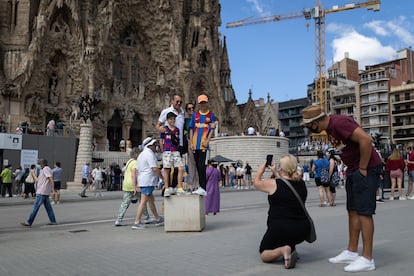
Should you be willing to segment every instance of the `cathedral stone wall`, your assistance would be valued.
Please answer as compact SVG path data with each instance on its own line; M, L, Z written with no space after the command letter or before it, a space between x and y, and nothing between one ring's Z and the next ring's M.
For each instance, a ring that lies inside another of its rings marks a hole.
M274 156L273 160L277 164L281 156L288 154L288 149L289 139L284 137L268 136L229 136L225 137L217 137L212 139L210 143L210 159L218 154L235 161L241 161L244 167L247 161L253 169L254 175L260 165L265 161L268 154L273 154ZM270 177L270 171L266 171L265 177L266 176Z
M92 118L93 143L117 151L121 138L130 139L133 145L137 145L148 135L156 134L155 127L160 111L170 105L170 97L177 93L182 95L184 102L195 102L199 93L204 92L209 96L210 105L220 121L220 126L225 133L241 133L241 117L230 79L230 68L225 42L217 30L221 23L219 0L156 0L152 1L142 0L44 0L20 1L0 0L0 116L11 132L21 123L27 122L32 132L43 133L48 120L62 121L66 127L65 135L73 134L79 137L82 110L81 99L86 95L97 102Z

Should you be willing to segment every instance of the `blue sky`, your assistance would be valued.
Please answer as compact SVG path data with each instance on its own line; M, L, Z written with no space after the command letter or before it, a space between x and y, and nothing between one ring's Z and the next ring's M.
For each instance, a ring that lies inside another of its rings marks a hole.
M228 22L232 22L252 16L256 18L278 14L283 15L301 12L305 8L311 8L315 6L316 1L312 0L220 0L222 24L220 31L222 35L226 37L231 69L231 81L236 93L238 103L245 103L248 98L248 92L251 88L253 99L263 98L267 100L268 92L274 101L278 102L305 97L308 84L312 83L316 73L315 56L315 28L313 19L298 18L283 20L273 23L267 23L231 28L225 27ZM385 61L395 59L398 50L409 47L414 48L414 1L400 0L382 0L380 11L376 12L362 8L339 12L326 15L326 70L335 62L343 59L345 52L349 52L349 57L359 61L360 68ZM325 9L330 9L335 5L342 7L350 3L357 3L359 1L329 0L323 0L322 4ZM361 0L359 4L367 1Z

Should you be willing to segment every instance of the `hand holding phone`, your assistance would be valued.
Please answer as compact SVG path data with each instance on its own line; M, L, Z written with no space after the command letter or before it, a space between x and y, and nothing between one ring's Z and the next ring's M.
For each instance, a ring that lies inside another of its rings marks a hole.
M267 167L272 165L273 155L267 155L266 158L266 167Z

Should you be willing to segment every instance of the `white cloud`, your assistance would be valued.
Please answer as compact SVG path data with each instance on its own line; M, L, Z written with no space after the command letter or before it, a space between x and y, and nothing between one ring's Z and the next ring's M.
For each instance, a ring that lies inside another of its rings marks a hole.
M253 5L253 10L259 14L261 16L268 16L269 14L269 13L266 9L263 3L259 0L245 0L249 3Z
M359 62L359 67L363 68L367 65L371 65L394 59L396 54L396 50L390 46L386 46L381 44L381 43L377 38L365 36L361 34L354 30L348 31L341 34L340 37L336 38L332 41L333 54L335 62L343 59L345 53L349 53L349 57Z
M376 20L364 24L365 27L371 30L376 34L382 36L387 36L390 34L389 32L384 25L385 25L383 21Z
M401 16L396 19L390 21L378 20L369 22L364 24L364 28L365 27L372 31L377 35L395 40L400 44L405 44L399 47L406 47L414 45L414 35L410 31L412 28L411 22L407 21L405 16Z

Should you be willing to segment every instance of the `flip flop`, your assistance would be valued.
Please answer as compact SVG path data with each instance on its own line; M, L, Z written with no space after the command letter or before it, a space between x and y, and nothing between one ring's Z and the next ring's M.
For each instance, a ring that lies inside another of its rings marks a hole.
M291 253L290 258L286 259L285 260L285 269L290 269L295 267L297 259L298 258L296 250Z

